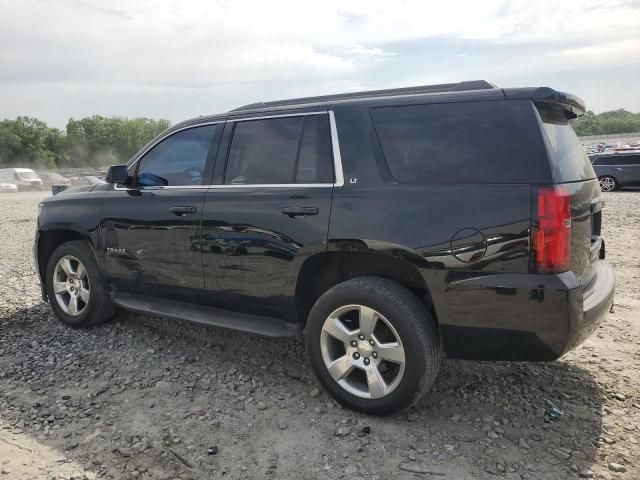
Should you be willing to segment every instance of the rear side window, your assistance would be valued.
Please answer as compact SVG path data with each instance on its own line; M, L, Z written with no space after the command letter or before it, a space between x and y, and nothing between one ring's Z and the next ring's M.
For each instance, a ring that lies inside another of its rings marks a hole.
M515 119L507 102L470 102L376 108L372 110L373 122L392 175L400 183L528 183L528 178L525 161L521 151L522 143Z
M328 115L320 115L295 116L257 120L240 121L236 124L230 148L225 176L225 184L284 184L307 183L333 183L333 164L328 119Z
M596 177L595 173L587 155L577 136L561 110L557 110L544 107L537 107L542 125L542 131L550 162L551 173L553 181L559 183L578 181L592 179Z
M304 126L299 155L296 174L296 183L334 183L334 178L333 163L330 134L330 129L327 115L314 115L305 117Z

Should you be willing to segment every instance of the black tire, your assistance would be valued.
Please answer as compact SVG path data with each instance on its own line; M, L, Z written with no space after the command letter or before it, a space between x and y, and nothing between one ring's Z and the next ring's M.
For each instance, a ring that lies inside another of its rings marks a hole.
M435 319L423 303L409 290L393 281L376 277L357 277L336 285L323 294L315 303L309 315L306 331L306 343L308 355L316 376L327 392L340 403L350 408L370 414L387 415L411 407L424 395L434 382L441 363L442 354L440 338ZM347 391L334 380L326 367L322 356L321 339L323 324L332 312L346 305L362 305L373 309L383 315L396 331L402 343L405 357L404 373L394 390L380 398L363 398Z
M612 192L620 189L619 183L616 179L615 177L609 175L605 175L598 178L601 188L602 192ZM607 181L605 180L612 181L613 183L613 187L609 189L607 189L603 188L603 181Z
M111 319L117 311L116 305L111 301L93 252L87 243L83 241L70 241L61 245L54 251L49 260L46 272L46 291L52 309L58 318L66 324L75 328L86 327L102 323ZM54 290L54 273L57 262L64 256L72 256L79 260L84 266L90 287L90 293L89 300L81 313L77 315L71 315L65 312L58 303Z

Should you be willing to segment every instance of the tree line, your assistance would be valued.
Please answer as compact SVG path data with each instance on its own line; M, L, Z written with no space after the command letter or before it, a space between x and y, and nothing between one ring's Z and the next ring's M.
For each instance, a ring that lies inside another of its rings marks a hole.
M0 121L0 166L15 166L48 169L52 169L68 167L101 166L124 163L149 141L170 126L170 122L164 119L156 120L145 118L130 119L118 117L103 117L97 115L76 120L72 118L68 121L65 130L50 127L44 122L38 119L24 116Z
M586 114L573 121L572 124L578 136L597 135L603 135L625 133L633 133L640 132L640 113L634 113L621 109L605 112L599 114L595 114L591 111L587 111Z

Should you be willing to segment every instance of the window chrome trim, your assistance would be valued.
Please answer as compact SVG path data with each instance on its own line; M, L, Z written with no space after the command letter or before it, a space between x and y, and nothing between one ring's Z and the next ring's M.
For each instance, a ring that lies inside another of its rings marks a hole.
M131 164L127 164L128 167L132 166L160 142L178 132L193 128L221 123L257 120L298 116L317 115L328 114L330 126L330 134L332 149L335 178L334 183L298 183L276 184L236 184L196 185L174 186L152 186L139 188L121 187L116 184L114 186L114 190L143 190L190 189L227 189L268 188L325 188L340 187L344 186L344 178L339 140L335 116L333 110L327 111L302 112L289 114L269 115L257 117L227 118L227 120L217 121L187 126L183 128L173 131L169 134L162 137L155 142L134 160Z
M338 132L334 112L329 109L330 130L334 164L335 177L334 186L339 187L344 186L344 178L340 148L339 143Z
M136 188L124 187L114 184L114 190L137 190L146 191L157 190L180 189L235 189L244 188L244 189L257 188L334 188L334 183L290 183L288 184L232 184L200 185L189 185L179 186L175 185L171 186L149 186Z
M297 116L320 115L329 113L325 110L325 111L300 112L285 114L266 115L257 117L247 117L227 118L227 122L235 122L257 120L262 120L276 118L293 117Z

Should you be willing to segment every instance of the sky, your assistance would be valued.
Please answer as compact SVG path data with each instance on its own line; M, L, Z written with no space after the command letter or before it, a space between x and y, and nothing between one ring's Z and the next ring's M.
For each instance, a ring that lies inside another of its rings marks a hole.
M597 112L621 108L640 113L640 0L502 0L432 2L421 0L323 0L319 1L195 0L0 0L0 119L23 115L34 116L63 129L70 117L79 118L92 115L165 118L174 123L195 116L222 112L248 103L304 96L484 79L503 87L547 86L581 96L589 108Z

